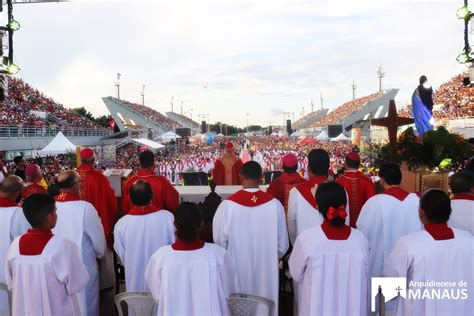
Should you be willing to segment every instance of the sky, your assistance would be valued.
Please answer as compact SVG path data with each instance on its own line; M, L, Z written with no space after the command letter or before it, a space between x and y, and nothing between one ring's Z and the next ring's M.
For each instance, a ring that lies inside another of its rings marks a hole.
M357 83L356 97L378 92L377 64L381 64L384 71L383 88L400 88L396 101L399 108L409 101L420 75L425 74L435 88L466 68L455 61L463 46L463 23L455 17L456 10L463 5L462 0L338 0L198 0L99 1L78 0L67 3L19 4L14 6L14 16L22 25L14 37L15 61L21 68L19 77L67 107L84 106L96 116L109 113L100 97L118 94L114 85L117 73L121 73L120 98L141 104L141 88L145 85L145 104L161 112L170 111L172 96L175 112L182 112L198 120L209 113L210 123L220 121L241 126L248 124L281 125L287 117L297 119L311 110L311 98L316 110L320 105L320 93L326 108L332 108L352 99L352 79Z

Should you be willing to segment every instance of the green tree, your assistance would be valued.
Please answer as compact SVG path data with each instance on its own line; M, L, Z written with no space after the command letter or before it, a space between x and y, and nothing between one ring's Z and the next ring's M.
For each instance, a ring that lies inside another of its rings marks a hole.
M80 107L78 108L74 108L71 110L93 121L95 121L94 116L89 111L84 108L86 107Z

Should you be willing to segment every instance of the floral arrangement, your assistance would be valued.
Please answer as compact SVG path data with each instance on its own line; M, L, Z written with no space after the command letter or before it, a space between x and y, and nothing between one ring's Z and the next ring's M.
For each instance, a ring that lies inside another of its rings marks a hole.
M416 135L412 127L410 127L401 134L397 141L397 149L395 155L393 155L390 148L390 144L383 146L380 151L378 157L380 161L394 161L400 163L405 162L411 172L425 165L429 170L442 169L449 169L463 164L465 159L470 156L471 152L470 144L458 134L451 133L443 127L425 133L422 138Z

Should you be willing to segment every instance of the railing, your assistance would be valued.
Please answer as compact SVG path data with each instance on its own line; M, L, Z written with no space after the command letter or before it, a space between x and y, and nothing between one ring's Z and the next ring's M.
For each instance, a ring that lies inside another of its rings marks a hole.
M112 131L108 130L79 129L69 129L47 128L24 128L16 126L0 126L0 138L17 138L46 137L53 137L57 135L60 130L66 137L102 137L107 136L112 134Z

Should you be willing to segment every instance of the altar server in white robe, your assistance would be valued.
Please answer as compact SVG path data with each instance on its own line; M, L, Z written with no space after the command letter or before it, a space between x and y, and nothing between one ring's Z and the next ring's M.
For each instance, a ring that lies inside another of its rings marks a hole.
M227 300L234 289L234 270L232 261L224 249L217 245L204 242L198 238L203 225L202 213L195 203L184 202L175 210L176 241L171 245L165 246L156 251L151 257L145 272L145 278L153 296L158 305L158 315L202 315L211 316L230 315Z
M86 267L90 277L89 281L86 287L79 295L79 300L82 312L89 316L95 316L99 315L99 281L97 259L101 259L104 255L106 250L106 242L102 224L97 212L92 204L80 199L81 179L79 173L69 170L61 173L58 177L58 183L60 187L60 194L56 197L58 218L56 226L53 230L54 234L60 237L69 239L75 243L79 250L81 259Z
M240 176L243 185L243 189L230 196L219 205L213 220L213 237L215 243L227 249L236 267L236 291L264 297L273 300L277 308L278 306L279 266L279 260L286 252L289 246L284 210L280 202L268 194L263 192L259 188L262 176L261 166L255 161L248 161L243 165ZM276 316L278 308L274 309Z
M42 193L36 193L29 196L24 200L23 209L27 219L33 228L28 230L25 234L15 239L9 249L6 261L6 279L8 288L12 291L13 300L12 315L81 315L77 308L78 304L76 294L86 287L89 276L86 269L79 256L78 248L72 241L53 235L51 230L56 224L57 216L54 198L48 194Z
M450 187L453 194L451 204L452 212L448 223L451 227L461 229L469 232L474 236L474 174L464 171L453 175L450 179Z
M297 236L306 229L320 225L323 221L323 217L318 210L315 198L315 193L318 186L322 183L328 181L328 175L330 164L329 154L324 149L312 149L308 155L308 169L309 179L304 182L297 185L290 190L288 205L288 230L291 243L294 244ZM347 217L346 222L349 223L349 217Z
M5 261L8 248L13 240L27 231L30 227L30 226L23 214L22 208L18 206L17 202L21 197L23 186L23 180L17 176L8 176L0 183L0 283L5 283ZM10 316L10 311L7 292L0 290L0 316Z
M384 189L382 193L374 196L367 201L362 208L361 212L357 221L357 229L361 230L367 238L369 243L369 258L370 274L373 278L382 276L383 263L387 258L395 243L402 236L422 230L422 224L419 219L418 214L419 198L417 194L407 192L400 187L402 176L400 168L397 164L391 163L387 163L382 166L379 171L380 183Z
M175 241L173 222L174 218L172 214L166 210L161 210L151 204L153 193L150 184L143 180L137 180L129 187L129 198L135 207L130 210L127 215L121 218L115 226L114 233L114 248L125 268L125 274L126 292L136 291L149 292L144 276L144 271L150 258L157 250L163 246L169 245Z
M425 315L430 316L443 315L473 315L474 297L474 240L471 234L465 231L451 228L447 224L451 211L449 196L443 190L433 189L426 192L421 198L419 216L424 225L424 230L400 238L396 244L384 266L384 276L391 277L406 277L407 281L408 299L399 298L396 310L396 315ZM434 282L443 282L445 286L415 286L416 282L425 283ZM410 291L420 292L418 298L410 297ZM441 293L440 298L435 298L435 290Z
M327 182L319 185L315 195L321 213L324 219L323 224L304 230L297 238L289 262L290 272L293 279L299 283L298 315L367 315L368 253L368 245L367 240L363 233L346 225L345 220L348 215L346 211L347 199L345 189L337 182Z

